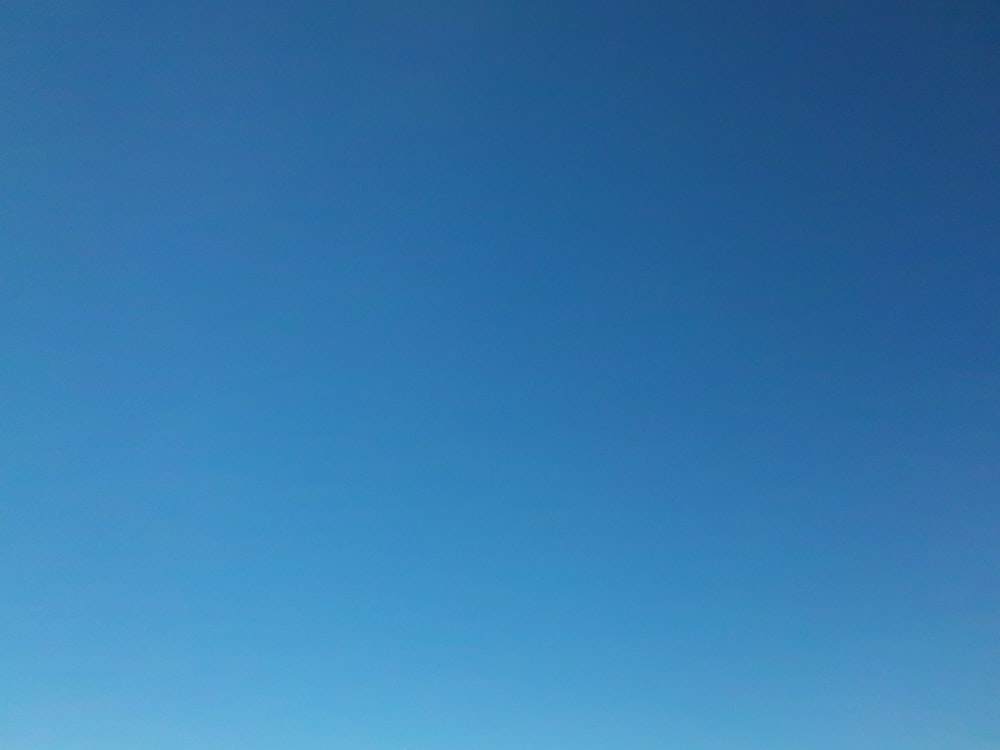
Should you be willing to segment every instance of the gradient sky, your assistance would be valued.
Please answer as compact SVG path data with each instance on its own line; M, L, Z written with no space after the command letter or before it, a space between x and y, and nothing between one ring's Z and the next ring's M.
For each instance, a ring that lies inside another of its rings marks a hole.
M1000 5L982 0L906 2L458 2L280 2L8 0L0 4L0 746L5 750L922 750L1000 749Z

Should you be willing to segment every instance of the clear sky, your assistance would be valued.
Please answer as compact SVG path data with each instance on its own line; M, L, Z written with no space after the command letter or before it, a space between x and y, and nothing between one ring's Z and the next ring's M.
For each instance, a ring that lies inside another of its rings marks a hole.
M0 5L0 746L5 750L910 750L1000 749L1000 6L987 0L695 2L412 2L7 0Z

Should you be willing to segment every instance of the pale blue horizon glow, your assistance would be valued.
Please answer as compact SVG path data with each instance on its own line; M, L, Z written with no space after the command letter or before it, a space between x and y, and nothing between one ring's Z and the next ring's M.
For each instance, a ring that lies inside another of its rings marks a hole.
M3 750L329 750L727 750L995 750L1000 747L1000 100L1000 13L992 3L652 3L264 2L85 3L14 0L0 9L0 743Z

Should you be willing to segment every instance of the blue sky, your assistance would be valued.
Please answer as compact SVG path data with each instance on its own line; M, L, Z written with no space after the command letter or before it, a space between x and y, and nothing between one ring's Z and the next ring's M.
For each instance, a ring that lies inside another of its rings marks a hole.
M0 744L7 750L207 749L496 750L727 750L1000 749L1000 13L992 2L541 3L75 2L12 0L0 10Z

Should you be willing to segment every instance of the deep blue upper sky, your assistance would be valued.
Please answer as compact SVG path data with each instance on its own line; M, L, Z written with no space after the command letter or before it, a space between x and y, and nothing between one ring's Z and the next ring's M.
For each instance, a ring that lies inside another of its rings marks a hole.
M0 745L6 750L620 750L919 750L1000 749L1000 8L993 2L457 2L88 2L13 0L0 7Z

